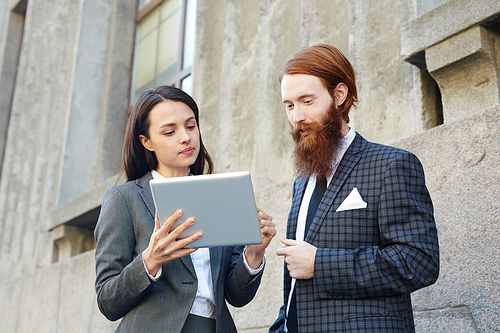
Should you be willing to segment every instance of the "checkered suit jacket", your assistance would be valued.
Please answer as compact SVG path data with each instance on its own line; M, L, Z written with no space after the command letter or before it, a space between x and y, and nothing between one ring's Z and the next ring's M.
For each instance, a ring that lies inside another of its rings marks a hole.
M406 151L368 142L358 134L345 154L319 206L305 241L318 248L315 260L314 278L305 280L297 280L296 287L299 332L385 332L414 332L414 326L410 293L435 282L439 272L439 254L437 232L433 215L433 205L425 184L423 168L416 156ZM295 239L298 212L307 181L299 177L294 184L292 204L288 219L287 238ZM338 208L355 186L367 204L366 208L335 212ZM284 307L281 307L278 319L268 332L286 332L284 325ZM287 304L291 280L285 263L284 278L284 304Z

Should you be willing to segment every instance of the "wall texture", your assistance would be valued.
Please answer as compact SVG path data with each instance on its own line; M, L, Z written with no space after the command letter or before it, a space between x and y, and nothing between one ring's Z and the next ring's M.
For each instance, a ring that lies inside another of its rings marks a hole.
M423 163L434 204L441 249L441 274L436 284L412 294L417 332L498 332L500 328L499 284L500 164L500 3L496 0L398 0L386 1L348 0L198 0L193 94L201 109L201 128L205 143L215 161L217 172L248 170L252 173L258 206L273 215L279 232L268 251L264 279L255 300L243 309L231 309L240 332L266 333L281 306L283 261L274 254L285 231L294 174L290 162L292 142L280 94L278 76L286 61L301 48L318 43L334 44L346 54L355 67L360 103L352 112L350 125L367 139L404 148L415 153ZM94 290L94 258L91 230L83 228L95 221L104 190L116 181L127 109L137 0L7 0L0 4L0 233L0 332L112 332L118 323L108 322L97 310Z

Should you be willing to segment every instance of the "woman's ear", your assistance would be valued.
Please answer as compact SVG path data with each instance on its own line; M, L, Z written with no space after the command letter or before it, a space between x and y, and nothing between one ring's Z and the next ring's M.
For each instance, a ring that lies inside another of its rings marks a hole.
M336 86L336 87L334 90L334 94L335 100L337 107L342 105L345 101L347 97L348 93L348 88L345 83L341 82Z
M143 135L139 135L139 138L142 144L145 148L146 149L150 151L154 151L150 143L150 140L146 137Z

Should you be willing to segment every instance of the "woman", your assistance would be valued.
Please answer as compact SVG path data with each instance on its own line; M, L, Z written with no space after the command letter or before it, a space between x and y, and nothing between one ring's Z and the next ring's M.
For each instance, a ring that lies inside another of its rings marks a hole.
M190 217L172 231L172 226L182 215L181 209L171 215L160 228L149 185L151 178L173 177L203 174L205 170L211 174L213 167L211 159L203 144L199 131L199 117L197 105L191 97L177 88L163 86L143 92L134 106L127 125L123 150L123 170L128 178L125 184L110 187L105 193L99 219L95 230L96 246L96 290L99 309L110 321L123 318L116 332L237 332L225 301L240 308L251 301L258 288L262 274L265 250L276 233L272 218L262 211L258 212L263 240L262 244L243 247L223 247L197 250L189 247L190 243L203 236L198 233L177 241L178 236L196 221Z

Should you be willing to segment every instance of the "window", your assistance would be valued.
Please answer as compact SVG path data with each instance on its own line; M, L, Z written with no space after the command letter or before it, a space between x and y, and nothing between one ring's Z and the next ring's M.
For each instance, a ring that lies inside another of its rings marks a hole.
M161 85L169 85L178 87L190 94L192 81L191 76L191 71L194 55L195 24L196 18L196 0L139 0L137 20L136 43L135 47L133 76L131 94L131 104L135 102L139 95L146 90Z

